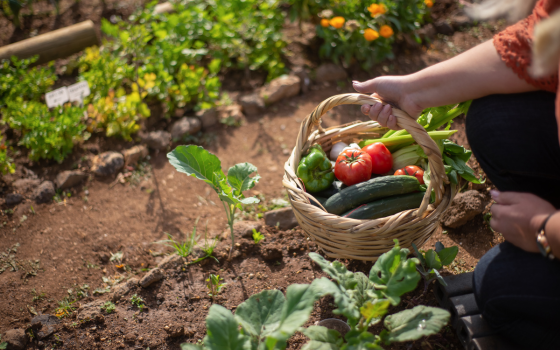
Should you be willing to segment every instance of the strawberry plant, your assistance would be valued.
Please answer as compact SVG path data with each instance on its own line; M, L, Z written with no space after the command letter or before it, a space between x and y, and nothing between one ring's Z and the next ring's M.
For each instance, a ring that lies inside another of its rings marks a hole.
M324 277L313 281L310 285L296 284L288 286L285 297L279 290L267 290L252 296L237 307L235 315L220 305L212 305L206 320L207 326L207 334L202 344L181 344L181 350L209 349L214 350L252 349L256 350L277 349L286 349L287 340L306 323L313 310L314 302L326 295L333 295L337 308L334 312L346 317L350 330L343 338L339 332L320 326L311 326L301 331L311 340L301 348L305 350L318 349L345 350L362 349L382 349L382 345L389 345L395 342L411 341L437 333L448 322L450 315L446 310L424 306L419 306L387 316L390 305L399 305L402 295L415 289L420 279L416 266L419 261L415 258L408 259L409 249L401 249L395 239L395 247L380 257L371 269L369 276L359 272L353 273L347 270L345 266L338 262L329 262L317 254L310 252L310 256L335 282ZM385 329L375 335L369 332L369 328L382 322Z
M231 234L231 238L232 244L230 252L230 259L234 248L234 236L233 227L236 210L243 208L243 205L258 203L259 199L252 197L246 198L243 193L256 185L260 179L255 166L249 163L240 163L230 167L226 176L221 167L221 162L219 158L206 150L200 146L191 145L187 146L179 146L171 152L167 154L169 161L178 171L194 177L207 183L216 192L224 207ZM254 172L256 176L250 177Z

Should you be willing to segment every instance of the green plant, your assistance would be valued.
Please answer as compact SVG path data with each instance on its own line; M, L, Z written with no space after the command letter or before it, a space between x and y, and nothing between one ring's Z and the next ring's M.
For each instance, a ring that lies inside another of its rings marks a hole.
M72 305L78 300L72 300L68 297L65 297L64 299L58 302L58 306L55 310L55 316L59 318L63 318L71 315L74 310L77 308Z
M115 312L116 308L115 304L110 301L106 301L100 308L108 314Z
M13 164L13 159L8 155L7 150L8 152L8 147L4 144L3 139L3 138L0 134L0 173L1 175L5 175L9 173L12 174L15 172L15 164Z
M260 177L255 166L249 163L240 163L229 168L227 178L221 167L221 162L218 157L206 150L200 146L190 145L188 146L179 146L167 155L170 162L178 171L194 177L207 183L217 193L219 198L223 203L231 233L232 246L229 254L230 258L234 248L234 236L233 227L236 209L242 209L244 205L260 202L256 197L245 198L244 192L254 187L258 182ZM255 177L249 177L254 173Z
M143 298L142 298L136 294L134 294L131 298L130 300L132 305L136 307L142 312L146 306L145 307L145 302Z
M215 297L226 285L226 283L222 283L220 282L224 280L218 275L210 274L208 279L206 279L207 285L208 291L209 289L208 295L212 297L213 303Z
M0 335L0 350L4 350L8 348L7 347L8 343L6 342L2 342L1 339L1 333Z
M35 302L40 301L46 298L46 294L45 292L37 293L35 289L32 289L31 294L33 295L32 302Z
M261 241L266 239L264 235L260 232L257 232L256 229L251 230L253 231L252 237L255 244L259 244Z
M192 252L199 238L196 235L196 229L199 218L196 219L194 226L193 231L190 237L187 234L186 240L183 242L176 241L171 234L167 233L168 239L159 241L153 243L158 244L163 244L174 249L177 254L182 257L187 258Z
M445 248L441 242L436 242L435 246L435 250L431 249L424 251L418 249L414 243L412 243L412 247L420 263L418 264L417 269L425 280L424 293L426 292L430 282L437 279L440 284L447 286L445 281L438 271L444 266L452 264L458 253L458 247L454 246Z
M370 271L369 277L360 272L352 273L338 261L330 262L312 252L310 256L335 282L325 277L313 281L310 285L296 284L288 286L285 298L279 290L266 290L251 297L237 307L235 315L220 305L212 305L206 320L207 326L207 334L202 344L181 344L182 350L219 349L251 349L255 350L268 349L286 349L287 340L306 323L313 310L314 302L326 295L332 295L338 308L333 312L345 316L351 330L342 338L338 332L319 326L311 326L302 331L311 340L301 348L305 350L320 349L344 350L365 349L382 349L381 344L389 345L395 342L411 341L437 333L448 322L450 315L446 310L424 306L418 306L385 317L391 305L398 305L402 295L415 289L421 277L416 270L417 258L407 258L409 250L400 248L395 239L395 247L380 257ZM383 321L385 328L377 336L369 332L370 327Z
M207 224L206 226L204 239L204 243L201 249L204 254L204 255L188 263L188 265L196 264L197 263L207 258L211 258L215 260L217 262L219 262L217 258L213 256L213 253L216 246L218 242L218 236L217 236L213 239L209 240L207 236L208 232Z
M121 263L123 258L123 252L121 251L117 251L117 252L113 254L111 251L110 255L111 253L110 261L112 262L116 262Z

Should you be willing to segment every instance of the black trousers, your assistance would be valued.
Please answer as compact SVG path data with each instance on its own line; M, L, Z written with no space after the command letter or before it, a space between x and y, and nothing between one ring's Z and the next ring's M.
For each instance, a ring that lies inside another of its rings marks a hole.
M552 203L556 208L560 208L560 148L554 106L555 94L541 91L519 94L488 96L474 101L468 113L466 121L467 136L474 155L490 180L501 191L530 192ZM482 315L497 333L504 336L523 349L560 349L560 260L550 261L538 254L526 252L507 242L495 247L482 257L475 270L473 282L476 300Z

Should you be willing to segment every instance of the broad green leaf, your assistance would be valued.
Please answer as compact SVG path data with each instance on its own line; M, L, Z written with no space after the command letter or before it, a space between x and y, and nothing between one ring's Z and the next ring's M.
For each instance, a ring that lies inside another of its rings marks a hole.
M362 316L366 318L366 323L364 324L368 327L378 323L387 312L390 305L390 300L378 300L374 302L367 302L364 306L360 308L360 312Z
M386 317L384 321L385 326L389 332L386 339L389 342L400 342L416 340L423 336L427 336L438 333L442 327L446 325L450 317L450 312L439 308L429 307L421 305Z
M278 326L285 301L284 295L279 290L267 290L254 295L238 306L234 317L243 328L247 334L260 338L274 330Z
M319 265L323 271L336 281L345 289L351 289L355 287L357 283L357 281L353 273L347 270L345 266L341 263L337 261L332 262L332 263L323 258L322 256L316 253L309 253L309 257Z
M252 188L257 184L261 176L257 174L251 178L250 175L257 172L257 167L249 163L240 163L233 166L228 170L228 174L227 176L229 184L236 190L236 194L239 195L243 192Z
M367 276L360 272L357 272L353 274L357 282L356 286L352 289L347 291L348 295L353 299L355 303L357 308L361 307L366 303L372 301L372 297L368 291L374 290L374 286Z
M420 262L414 258L408 259L406 258L410 250L400 248L397 240L394 248L380 256L370 271L369 279L373 282L375 288L379 290L384 296L390 300L393 305L397 305L400 301L400 296L415 289L420 279L420 275L416 270L416 264Z
M445 249L445 247L442 243L438 241L438 242L435 243L435 250L438 254L441 250Z
M347 317L349 325L352 327L356 325L360 318L359 308L357 307L354 299L350 297L349 293L338 285L324 277L323 278L314 280L313 284L320 290L323 291L323 295L329 294L333 296L336 304L338 308L332 312L336 314L341 314ZM374 300L374 295L370 297Z
M440 284L444 285L442 286L447 286L447 284L444 279L438 271L434 269L432 271L436 277L436 278Z
M452 247L444 248L437 253L440 259L442 265L445 266L449 265L453 262L459 251L458 246L454 246Z
M347 333L345 337L347 343L340 349L345 350L383 350L379 345L379 338L370 333L366 331L360 333L359 331L354 330Z
M424 259L424 255L418 250L417 246L413 243L411 243L413 249L416 255L419 260L421 265L424 267L426 266L426 260Z
M171 152L167 154L167 156L170 162L178 171L197 178L204 181L213 187L216 192L220 193L219 189L220 185L219 184L220 180L226 178L221 168L221 163L218 157L209 152L200 146L190 145L188 146L178 146Z
M207 327L207 335L204 341L205 346L210 350L250 350L250 344L249 337L240 333L238 327L238 325L230 311L219 305L215 304L210 307L209 313L206 319Z
M313 340L311 340L302 347L301 350L339 350L341 349L338 345L326 342L322 342Z
M200 345L188 343L183 343L180 345L181 349L182 350L202 350L206 349L206 348ZM2 349L1 347L0 349Z
M311 326L306 329L303 332L311 341L303 346L301 350L339 350L343 342L340 334L338 331L329 329L325 327L319 326Z
M442 268L442 263L438 255L434 250L431 249L426 252L425 257L428 269L434 269L438 270Z

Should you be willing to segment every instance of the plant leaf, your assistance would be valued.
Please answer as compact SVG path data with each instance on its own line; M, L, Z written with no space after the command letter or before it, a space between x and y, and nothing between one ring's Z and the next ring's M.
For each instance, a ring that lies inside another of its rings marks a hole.
M357 281L353 273L347 270L345 266L341 263L337 261L330 262L325 259L320 255L316 253L309 253L309 257L319 265L321 269L337 282L345 289L352 289L357 285Z
M220 184L220 180L226 178L221 168L221 163L218 157L209 152L200 146L190 145L188 146L178 146L171 152L167 154L169 161L178 171L197 178L204 181L213 187L215 191L219 193Z
M424 267L426 266L426 260L424 259L424 255L421 253L420 252L417 247L414 243L411 243L413 249L416 255L419 260L421 265Z
M257 184L260 179L260 175L256 174L255 176L251 178L250 175L257 172L257 167L249 163L239 163L229 168L227 177L230 185L236 190L236 194L239 195L243 192L252 188Z
M445 266L449 265L453 262L459 251L458 246L454 246L452 247L444 248L437 253L440 259L442 265Z
M442 263L438 255L434 250L431 249L426 252L426 256L425 254L428 269L434 269L438 270L442 268Z
M201 350L206 349L206 348L200 345L196 344L187 343L183 343L179 346L181 346L181 350Z
M366 331L360 333L359 331L355 330L346 333L345 339L349 342L342 348L345 350L384 350L378 345L379 341L379 338L377 338L372 334Z
M366 318L366 326L368 327L378 323L387 312L390 305L390 300L378 300L374 302L367 302L364 306L360 308L360 312L362 316Z
M432 271L435 275L438 282L444 286L447 286L447 284L441 275L437 270L433 269Z
M448 311L439 308L429 307L421 305L386 317L384 321L385 328L389 331L386 340L389 342L400 342L416 340L423 336L428 336L439 332L442 327L446 325L449 319L450 315Z
M215 304L210 307L209 313L206 319L207 327L207 335L204 340L205 347L211 350L250 350L250 344L249 337L240 333L238 329L238 325L230 311L219 305Z
M247 334L260 338L265 335L276 329L281 318L281 314L285 301L284 295L279 290L267 290L254 295L238 306L235 314L235 318Z
M319 326L311 326L306 329L303 332L311 341L303 346L301 350L338 350L343 343L343 339L338 331L329 329L325 327Z
M442 250L446 248L445 247L442 243L438 241L438 242L435 243L435 249L436 253L438 253Z

